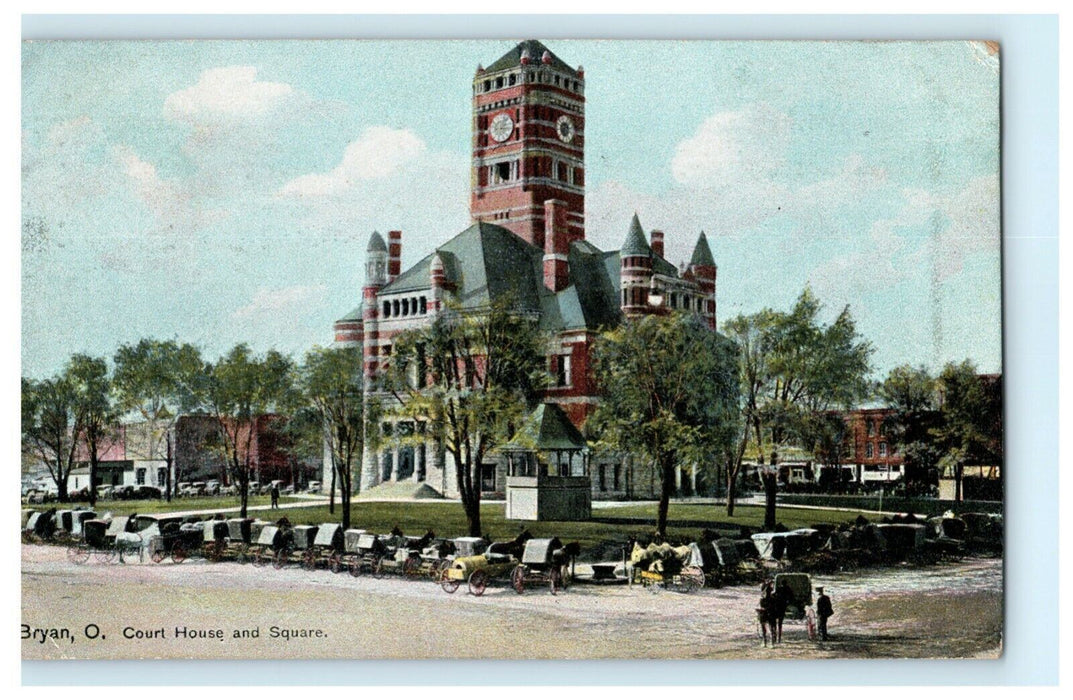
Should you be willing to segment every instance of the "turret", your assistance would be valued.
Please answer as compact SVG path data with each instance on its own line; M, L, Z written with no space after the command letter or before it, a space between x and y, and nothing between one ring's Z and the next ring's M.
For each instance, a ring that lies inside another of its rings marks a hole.
M366 391L371 390L374 384L373 380L378 370L379 340L378 328L379 314L379 305L378 296L380 289L388 282L388 248L380 234L374 230L367 248L367 257L366 280L363 290L363 311L362 315L364 331L363 346L364 373Z
M625 240L620 250L621 307L626 316L649 312L648 296L652 277L652 249L647 242L636 212L633 217Z
M447 277L444 262L439 252L434 254L429 266L431 294L431 313L436 313L440 311L444 308L444 296L447 285Z
M704 297L702 314L712 329L717 328L716 301L717 268L705 234L702 230L695 247L687 271L695 278Z

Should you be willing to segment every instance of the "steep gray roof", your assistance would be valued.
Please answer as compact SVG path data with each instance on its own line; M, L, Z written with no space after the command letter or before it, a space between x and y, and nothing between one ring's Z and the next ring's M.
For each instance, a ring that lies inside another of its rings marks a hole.
M715 263L705 234L702 230L699 237L692 255L690 265L707 266L715 267Z
M363 304L359 304L359 305L337 321L338 322L344 322L361 321L363 318Z
M621 256L652 256L652 249L646 239L637 214L635 213L632 218L626 238L620 250Z
M374 231L371 237L367 248L367 252L387 252L388 249L381 235L376 231Z
M520 65L522 51L527 48L531 59L531 65L541 65L542 57L545 51L549 52L552 67L575 77L579 76L576 71L559 58L538 40L526 40L521 42L486 68L487 72L492 72L509 69Z

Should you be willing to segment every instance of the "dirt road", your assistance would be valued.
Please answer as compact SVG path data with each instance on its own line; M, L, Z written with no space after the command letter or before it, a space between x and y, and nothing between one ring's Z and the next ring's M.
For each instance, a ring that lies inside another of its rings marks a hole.
M835 607L829 643L809 643L803 624L786 624L784 645L764 649L755 633L754 610L758 593L753 587L707 589L694 594L656 593L623 586L576 586L556 597L541 589L519 596L507 587L491 588L480 599L467 594L464 587L451 596L431 582L386 578L378 580L289 568L281 571L227 563L211 564L195 559L179 564L70 564L62 547L22 546L22 614L24 626L23 658L474 658L881 658L918 657L995 658L1001 653L1002 607L1002 560L971 560L923 569L891 569L856 575L814 577L814 584L825 585Z

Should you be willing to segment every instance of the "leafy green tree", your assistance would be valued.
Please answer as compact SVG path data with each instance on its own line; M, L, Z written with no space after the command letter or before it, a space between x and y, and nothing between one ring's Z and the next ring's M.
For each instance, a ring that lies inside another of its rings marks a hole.
M778 453L793 445L816 444L815 427L821 424L821 416L836 407L847 408L871 391L867 379L873 347L860 336L847 306L830 325L825 325L818 319L823 306L807 286L789 313L766 309L750 316L740 316L726 323L729 337L742 347L739 373L744 416L752 428L752 444L759 464L763 465L767 454L768 468L760 470L766 496L765 527L775 527ZM744 456L751 435L747 425L741 432L737 454Z
M929 491L936 484L938 462L941 456L941 450L932 433L939 428L940 416L938 409L938 383L926 368L903 365L891 370L878 389L879 396L892 411L891 415L884 420L884 431L890 442L901 453L905 469L906 486L912 492Z
M996 464L1001 462L1001 397L995 400L996 392L990 392L971 361L967 360L959 363L948 363L938 377L941 423L932 432L944 452L939 465L952 469L955 479L955 501L963 500L963 481L964 467L968 464Z
M58 498L62 502L68 501L68 482L70 473L76 466L77 435L82 431L75 408L75 393L66 378L61 376L43 380L22 379L21 392L22 448L25 453L44 464L57 487Z
M360 465L364 439L364 389L362 355L360 348L314 348L307 353L298 374L298 394L305 408L310 410L314 421L318 425L321 444L326 446L332 469L331 498L334 502L335 483L338 479L342 512L341 522L344 529L350 528L350 506L353 490L353 466L356 459ZM303 422L310 425L308 416Z
M662 535L666 535L669 501L676 488L675 472L679 464L705 465L726 457L738 430L739 412L738 356L734 345L694 316L686 314L648 316L627 322L600 335L594 346L595 377L602 398L590 420L590 431L600 436L600 442L611 449L642 454L656 465L660 476L660 497L655 530Z
M287 405L293 405L293 363L285 356L272 349L262 357L254 355L247 345L240 343L214 364L206 365L196 392L201 408L214 418L222 449L228 464L228 470L239 491L240 499L240 517L247 517L249 489L252 472L252 443L257 427L257 419Z
M105 359L76 354L71 357L65 369L64 379L71 392L72 408L75 414L75 441L81 441L88 455L89 467L89 501L92 506L96 503L97 472L99 459L99 448L102 442L112 431L118 416L118 412L112 398L112 382Z
M174 492L171 435L179 417L196 406L195 388L203 380L199 375L205 369L199 351L195 346L170 340L141 339L138 343L120 345L113 359L115 367L113 379L114 389L119 409L125 412L136 412L146 424L149 440L149 456L155 458L164 453L166 461L165 497L170 501Z
M439 315L429 327L407 332L396 338L386 372L384 388L398 401L394 408L387 406L383 409L425 427L414 435L395 439L425 440L431 437L453 457L456 480L471 536L482 535L480 508L481 497L480 470L486 456L509 438L547 381L544 354L545 338L532 317L514 312L510 301L499 301L478 312L462 312L453 308Z

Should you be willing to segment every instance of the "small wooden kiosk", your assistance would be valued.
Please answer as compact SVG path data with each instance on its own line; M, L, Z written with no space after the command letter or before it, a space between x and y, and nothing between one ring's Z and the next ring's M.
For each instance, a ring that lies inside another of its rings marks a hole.
M535 410L507 444L499 449L507 458L506 519L535 521L548 520L575 521L591 518L591 481L588 471L589 448L584 438L557 404L544 403Z

